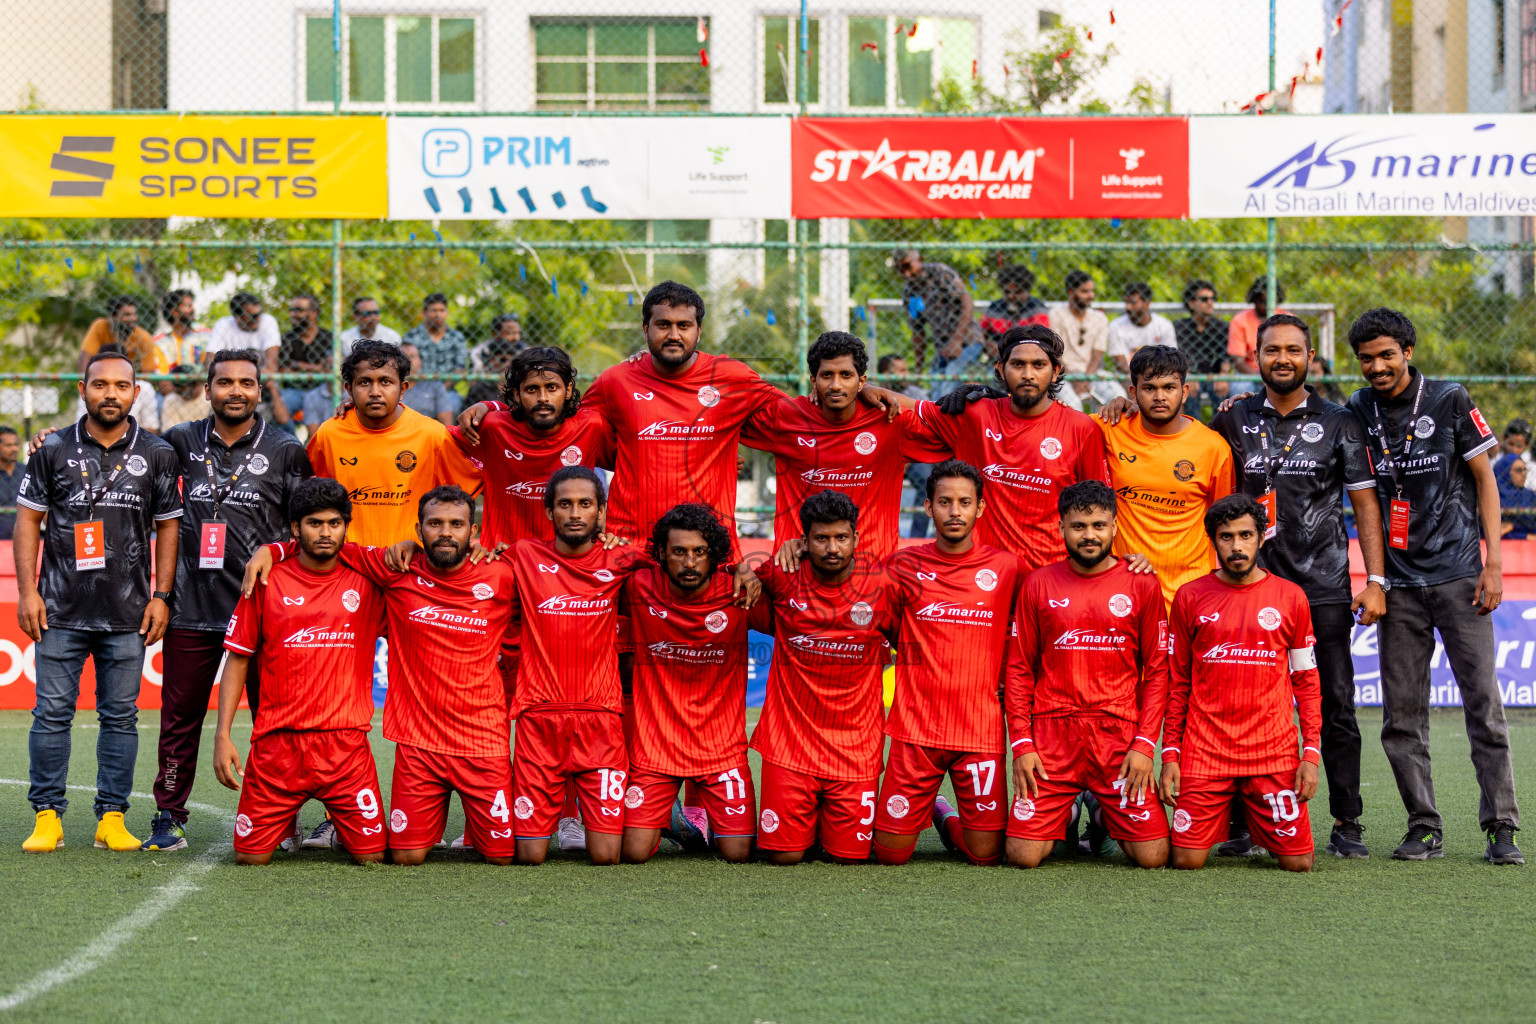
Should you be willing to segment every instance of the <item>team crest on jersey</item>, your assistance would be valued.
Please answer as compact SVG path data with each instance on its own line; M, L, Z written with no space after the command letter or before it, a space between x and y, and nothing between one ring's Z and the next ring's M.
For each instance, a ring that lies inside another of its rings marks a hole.
M1173 471L1174 476L1181 482L1187 482L1192 479L1195 473L1195 465L1189 460L1179 460L1175 465Z
M705 626L711 633L719 633L725 630L728 624L728 615L723 611L717 610L709 614L705 620Z
M250 461L249 467L249 471L252 475L259 476L264 475L270 467L270 463L266 456L258 453L253 455Z
M1012 814L1015 819L1021 821L1031 820L1036 814L1036 806L1032 800L1021 796L1013 803Z
M875 435L871 432L865 431L858 434L855 438L853 444L855 451L861 455L869 455L877 448L877 441Z
M1114 594L1107 603L1109 609L1116 617L1124 617L1130 614L1133 609L1133 604L1129 596L1122 594Z
M1301 430L1301 437L1307 443L1316 443L1321 440L1324 435L1324 429L1322 425L1317 423L1306 423Z
M571 445L562 451L560 458L561 464L568 467L580 464L583 457L583 452L577 445Z
M1282 615L1278 610L1272 607L1265 607L1258 612L1257 619L1260 626L1269 632L1278 628L1282 621Z
M698 390L697 395L698 400L701 405L706 408L710 408L716 405L720 400L720 392L714 387L710 385L705 385Z
M851 621L858 626L866 626L872 621L873 609L867 602L859 601L852 606L849 613Z
M526 820L532 816L534 808L531 800L526 796L518 796L514 802L514 813L519 820Z
M409 473L415 469L418 461L415 453L409 450L405 450L398 453L395 459L395 465L400 471Z
M141 455L135 454L129 457L126 463L126 468L132 475L141 477L147 473L148 467L147 461Z
M481 583L476 583L472 588L472 593L475 598L482 601L491 599L494 595L494 590L489 584Z
M1042 440L1039 450L1042 456L1051 460L1057 459L1062 454L1063 448L1060 441L1053 437L1048 436Z
M1180 833L1186 832L1191 828L1193 823L1190 815L1183 807L1175 810L1172 819L1173 830Z
M253 829L253 824L248 815L242 813L237 815L235 823L235 831L237 835L244 837L249 836Z
M1414 423L1414 431L1416 436L1422 438L1427 439L1433 436L1436 430L1436 423L1429 415L1423 415Z
M342 604L345 610L349 613L355 613L360 606L360 595L358 591L354 589L347 589L342 596Z
M407 826L408 820L406 813L402 809L396 808L391 812L390 825L391 830L396 833L403 832Z
M976 585L984 591L991 591L995 589L998 583L998 579L997 575L993 570L987 569L981 569L976 572L974 579Z
M612 582L615 578L614 574L609 570L605 569L599 569L594 571L593 576L600 581L605 582Z
M632 785L626 790L624 803L627 808L632 809L640 807L644 800L644 792L641 787Z
M900 794L896 794L887 799L886 810L893 818L902 819L908 814L910 807L908 799Z
M780 820L776 812L771 809L765 808L762 812L760 818L760 825L763 831L767 833L771 833L777 830L780 824Z

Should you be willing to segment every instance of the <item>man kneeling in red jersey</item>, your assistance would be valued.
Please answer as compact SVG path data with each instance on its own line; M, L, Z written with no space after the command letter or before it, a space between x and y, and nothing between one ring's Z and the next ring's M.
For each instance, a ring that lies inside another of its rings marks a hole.
M1145 868L1163 867L1169 856L1168 824L1153 789L1153 757L1166 703L1167 619L1160 587L1154 575L1132 573L1126 562L1109 554L1116 534L1116 495L1105 483L1089 479L1066 487L1058 500L1067 559L1041 568L1027 577L1018 608L1015 657L1011 663L1004 694L1013 751L1014 794L1006 850L1009 862L1024 869L1038 866L1064 836L1079 793L1086 788L1097 797L1105 828L1134 863Z
M1185 869L1202 868L1212 846L1226 838L1231 798L1241 795L1254 842L1275 854L1282 869L1310 872L1315 854L1306 803L1317 791L1321 700L1309 603L1299 587L1256 566L1268 519L1264 507L1247 495L1234 494L1218 500L1204 516L1221 568L1181 587L1175 596L1171 619L1170 680L1159 791L1163 802L1174 808L1172 866ZM1301 734L1300 755L1294 715L1299 715Z
M281 841L293 832L295 815L308 799L322 800L335 827L335 836L358 864L384 860L386 841L376 768L368 742L372 713L373 651L383 620L383 600L371 581L338 561L352 510L346 489L334 479L315 477L298 484L290 497L289 516L300 557L274 569L268 585L242 595L226 631L227 659L220 682L213 768L221 784L240 791L234 842L237 864L266 865ZM229 731L245 685L250 661L259 656L261 701L255 718L248 760L244 770Z

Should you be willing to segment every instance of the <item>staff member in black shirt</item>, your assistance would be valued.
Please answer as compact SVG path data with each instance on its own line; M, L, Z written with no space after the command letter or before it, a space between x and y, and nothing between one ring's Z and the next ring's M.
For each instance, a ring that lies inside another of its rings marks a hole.
M99 724L95 846L116 851L137 850L141 844L124 826L137 756L137 700L147 648L160 640L169 619L168 590L150 591L150 541L153 528L156 583L165 588L176 570L177 520L182 514L175 454L167 443L142 429L129 412L140 391L133 364L118 352L101 352L89 357L77 386L87 412L72 428L53 434L30 461L20 488L14 543L20 628L35 641L36 703L29 739L31 803L37 815L34 833L22 844L25 852L50 853L63 841L62 821L73 721L85 657L93 659ZM44 540L41 579L36 572L40 538Z
M1227 352L1230 324L1214 314L1215 288L1209 281L1197 279L1189 282L1183 292L1183 302L1190 315L1173 323L1178 348L1189 360L1191 373L1220 373L1229 369ZM1218 401L1210 383L1202 381L1190 388L1184 409L1185 414L1199 418L1203 396L1210 397L1214 408Z
M1409 365L1417 335L1411 320L1396 310L1378 308L1367 311L1350 327L1349 342L1370 387L1355 392L1347 403L1367 431L1386 534L1387 613L1380 626L1379 643L1384 713L1382 741L1408 815L1408 829L1393 858L1417 861L1442 856L1442 821L1435 804L1429 754L1430 667L1438 629L1460 691L1473 764L1481 793L1478 821L1488 838L1484 859L1497 864L1524 864L1514 840L1518 819L1507 725L1495 671L1495 641L1490 615L1502 599L1500 509L1497 484L1487 456L1498 440L1460 383L1426 378ZM1485 565L1479 543L1479 525L1488 545Z
M1237 488L1265 505L1271 526L1258 556L1261 567L1303 588L1310 604L1322 692L1322 758L1328 781L1330 809L1335 819L1327 850L1340 858L1365 858L1370 855L1362 840L1361 736L1356 719L1351 641L1353 624L1371 625L1386 611L1382 522L1362 427L1348 409L1327 401L1305 383L1313 350L1307 323L1291 314L1269 316L1259 327L1257 358L1265 390L1238 400L1214 417L1210 425L1233 447ZM1369 577L1365 589L1351 598L1348 546L1343 504L1346 493L1355 512L1360 546Z

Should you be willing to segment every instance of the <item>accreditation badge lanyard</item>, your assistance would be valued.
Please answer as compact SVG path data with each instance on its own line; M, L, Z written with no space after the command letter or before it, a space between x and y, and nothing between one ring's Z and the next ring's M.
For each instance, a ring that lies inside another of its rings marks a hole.
M1260 505L1265 508L1268 518L1265 534L1265 540L1273 540L1277 533L1277 500L1274 479L1277 468L1283 464L1300 436L1307 420L1306 413L1276 456L1271 456L1271 440L1266 417L1260 412L1258 429L1265 468L1265 490L1259 500Z
M102 570L106 566L104 522L95 516L95 504L110 491L131 459L139 434L139 428L136 422L127 446L123 449L117 462L98 488L91 481L90 461L86 457L79 422L75 426L75 441L87 506L86 520L74 524L76 571Z
M1389 546L1401 550L1407 550L1410 518L1410 504L1404 497L1404 489L1398 461L1391 453L1385 423L1379 404L1373 395L1373 409L1375 413L1376 432L1381 445L1383 463L1393 481L1395 494L1389 505L1388 538ZM1424 390L1424 378L1421 373L1418 387L1406 431L1404 445L1401 456L1402 463L1407 463L1410 458Z
M199 568L218 570L224 568L227 524L220 519L222 503L233 491L242 475L247 471L255 457L263 436L266 423L262 422L243 459L235 465L227 485L221 490L217 481L217 473L212 450L212 419L205 428L203 461L213 502L213 519L201 523L199 545Z

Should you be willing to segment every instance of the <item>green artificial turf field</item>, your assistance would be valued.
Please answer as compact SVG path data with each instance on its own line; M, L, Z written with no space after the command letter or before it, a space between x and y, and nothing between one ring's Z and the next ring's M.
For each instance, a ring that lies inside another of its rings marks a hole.
M1034 872L970 867L947 858L930 829L908 868L728 865L711 859L664 854L648 865L598 869L561 853L541 868L498 868L443 854L421 868L357 867L324 851L281 856L268 868L236 868L228 847L235 796L218 785L209 766L211 727L206 731L188 852L116 855L91 849L91 791L72 790L64 851L39 858L19 850L32 821L25 797L27 713L0 713L0 1019L68 1021L769 1021L1246 1020L1531 1020L1536 869L1487 867L1476 823L1477 798L1459 713L1437 713L1433 722L1438 791L1447 826L1445 860L1412 865L1388 859L1402 829L1402 812L1376 736L1380 714L1364 711L1368 862L1340 862L1321 853L1330 822L1321 792L1312 819L1320 860L1313 876L1287 876L1268 863L1217 862L1200 873L1142 872L1105 862L1054 862ZM1536 793L1536 713L1510 715L1518 787ZM77 727L71 786L94 781L94 729ZM157 712L143 715L137 792L153 783ZM141 836L153 807L146 795L129 813L129 825ZM373 732L381 777L388 780L391 748Z

